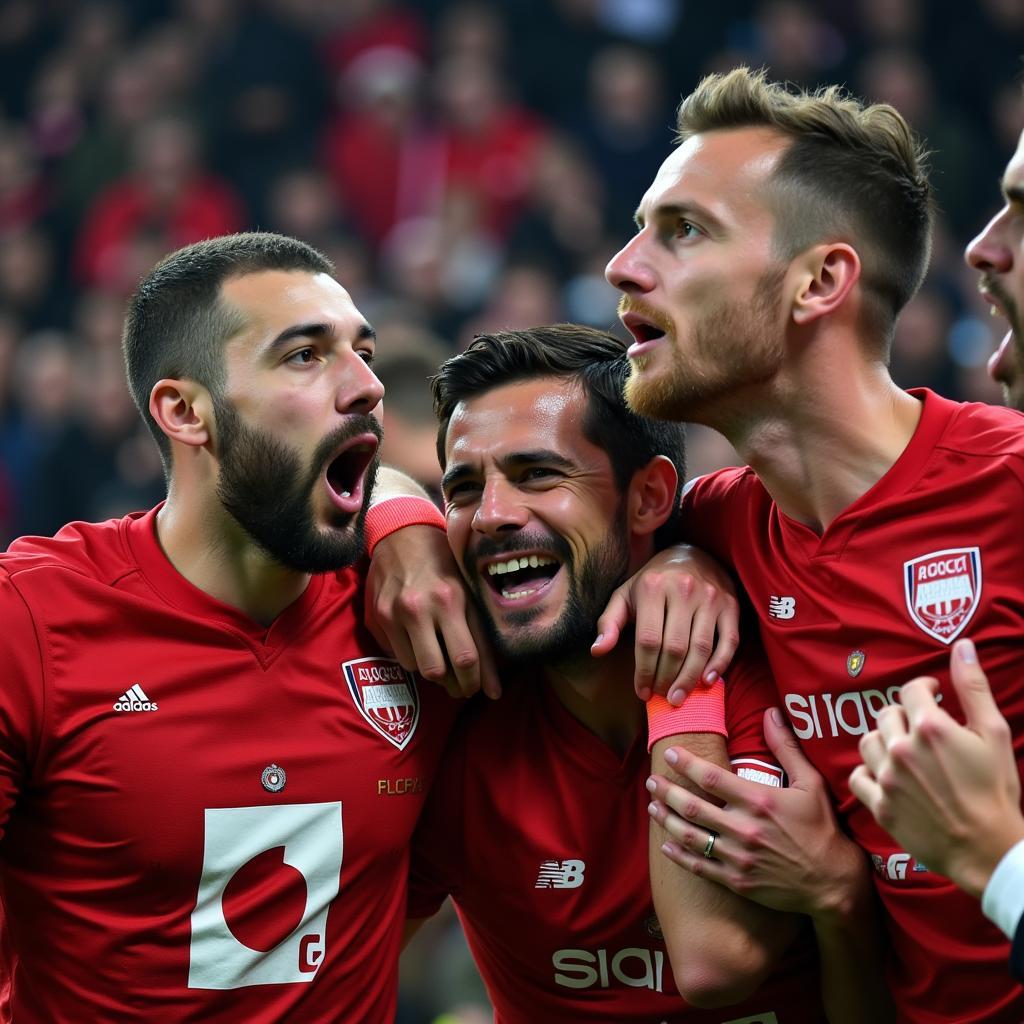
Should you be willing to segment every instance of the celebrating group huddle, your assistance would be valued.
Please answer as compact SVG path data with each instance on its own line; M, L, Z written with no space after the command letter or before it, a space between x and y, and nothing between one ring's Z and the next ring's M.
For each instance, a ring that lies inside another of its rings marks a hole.
M321 254L295 239L255 232L212 239L168 255L139 286L127 312L124 345L129 386L163 456L169 496L149 512L16 541L0 560L0 854L2 1019L16 1021L392 1022L402 940L452 896L501 1024L591 1022L1017 1024L1024 1019L1024 944L1010 948L1024 910L1024 833L1017 762L1023 730L1024 536L1010 510L1024 498L1024 424L1018 412L897 389L886 368L895 319L922 281L930 251L932 199L916 139L892 107L864 106L835 90L797 94L740 68L705 80L679 107L679 141L638 205L637 232L607 266L632 345L585 326L559 325L481 335L434 377L445 516L408 480L377 465L382 387L371 369L376 337ZM1005 207L967 251L986 294L1011 323L1000 368L1011 401L1020 396L1024 153L1004 175ZM722 431L747 465L698 478L685 488L684 420ZM436 686L488 694L460 703Z

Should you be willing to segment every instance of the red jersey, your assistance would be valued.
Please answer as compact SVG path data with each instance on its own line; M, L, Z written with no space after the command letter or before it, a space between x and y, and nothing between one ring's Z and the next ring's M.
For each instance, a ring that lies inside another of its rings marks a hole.
M817 979L807 960L814 958L807 945L749 1001L708 1012L687 1007L679 995L652 902L648 877L648 756L642 731L623 759L575 718L543 682L526 680L505 688L502 699L469 709L449 748L414 839L408 915L413 919L431 916L450 893L495 1009L496 1024L561 1024L572 1020L621 1024L720 1024L822 1024ZM746 771L773 772L762 733L762 710L775 699L771 684L738 672L731 676L727 714L730 757Z
M963 716L948 679L949 646L958 635L972 638L1015 739L1019 762L1024 754L1024 585L1024 534L1017 516L1024 500L1024 417L1009 410L977 404L956 404L927 391L914 391L924 408L912 441L890 471L819 534L781 513L755 474L748 468L722 470L694 482L684 496L686 536L734 567L758 615L760 631L781 697L805 753L827 780L842 819L875 864L878 890L886 907L893 947L890 983L903 1019L917 1024L985 1022L989 1024L1018 1024L1024 1019L1024 991L1008 975L1009 943L981 913L979 904L900 849L848 789L847 776L860 761L857 744L885 705L897 699L900 685L921 674L940 678L942 705L962 721Z
M362 573L355 568L313 577L304 594L266 628L192 586L171 567L155 537L155 511L101 524L72 524L52 539L25 538L0 559L0 665L0 889L3 901L3 1019L25 1024L67 1021L392 1022L408 863L407 846L452 720L454 703L380 655L360 622Z

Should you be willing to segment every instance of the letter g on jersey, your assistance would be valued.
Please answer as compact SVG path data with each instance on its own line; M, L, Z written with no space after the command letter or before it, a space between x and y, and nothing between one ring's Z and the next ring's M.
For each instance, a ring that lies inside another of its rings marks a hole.
M191 918L189 988L225 990L261 984L311 982L325 958L328 909L338 893L343 851L342 807L340 802L206 809L203 865L196 905Z

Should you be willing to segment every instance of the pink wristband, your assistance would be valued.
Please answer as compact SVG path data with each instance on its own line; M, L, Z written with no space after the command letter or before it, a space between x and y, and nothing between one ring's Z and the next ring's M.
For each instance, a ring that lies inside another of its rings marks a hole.
M436 527L443 531L446 527L444 516L429 499L412 496L403 496L388 499L372 505L367 512L364 531L367 552L371 557L377 544L391 534L408 526L423 525Z
M664 697L654 696L647 702L648 738L648 752L653 747L654 743L667 736L686 733L717 733L727 738L728 732L725 723L725 685L721 678L709 687L698 684L698 688L691 692L680 707L673 706Z

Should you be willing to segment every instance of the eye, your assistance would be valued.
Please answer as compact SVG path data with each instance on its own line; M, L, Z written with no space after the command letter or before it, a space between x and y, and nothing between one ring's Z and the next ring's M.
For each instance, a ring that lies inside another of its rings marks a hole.
M700 229L690 221L685 219L679 219L676 233L677 237L685 239L697 237L701 234Z
M525 483L542 483L551 482L561 477L563 474L552 468L544 466L535 466L525 469L520 476L520 482Z
M373 365L375 361L375 351L371 349L365 349L363 350L358 350L358 355L368 367Z
M316 352L314 348L307 346L307 347L297 350L286 357L285 362L288 363L302 365L311 365L315 360L316 356Z
M480 484L475 481L466 480L452 484L445 492L445 503L451 505L455 505L463 503L470 499L480 491Z

